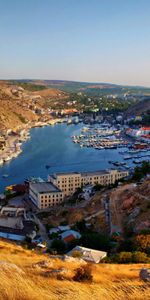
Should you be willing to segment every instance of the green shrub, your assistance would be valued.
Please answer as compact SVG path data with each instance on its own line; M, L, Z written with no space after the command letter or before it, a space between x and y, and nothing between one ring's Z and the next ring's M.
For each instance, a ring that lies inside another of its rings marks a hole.
M118 262L121 263L128 263L132 262L132 253L130 252L120 252L118 255Z
M51 245L52 250L56 252L58 253L56 254L64 254L66 251L66 247L65 243L61 240L60 239L57 239L53 240L53 241Z
M82 253L80 251L76 250L75 249L72 253L72 256L75 258L81 258L82 257Z
M110 257L107 262L107 259L106 262L117 263L125 264L128 263L149 263L150 259L147 255L146 253L138 251L134 251L136 252L121 252L115 255L110 256Z
M138 251L137 252L133 252L132 257L132 262L139 263L144 263L149 261L149 258L148 258L146 253Z

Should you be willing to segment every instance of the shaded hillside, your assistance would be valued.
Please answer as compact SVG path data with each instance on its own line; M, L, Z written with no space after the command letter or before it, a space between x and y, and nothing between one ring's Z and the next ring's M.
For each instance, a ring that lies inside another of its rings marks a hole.
M75 261L64 261L52 258L47 255L38 254L33 251L27 250L24 249L20 246L2 241L0 241L0 249L1 253L0 266L1 277L0 284L0 299L7 300L71 300L86 300L90 299L95 300L101 299L102 300L108 299L109 300L137 300L150 299L150 292L148 284L139 281L139 270L144 265L113 265L105 264L95 265L92 267L93 283L80 283L72 280L76 269L83 264L76 259ZM57 276L59 271L63 275L60 281L60 276Z
M148 110L150 110L150 97L145 97L143 100L130 107L129 108L126 112L126 116L130 116L139 115L147 113Z

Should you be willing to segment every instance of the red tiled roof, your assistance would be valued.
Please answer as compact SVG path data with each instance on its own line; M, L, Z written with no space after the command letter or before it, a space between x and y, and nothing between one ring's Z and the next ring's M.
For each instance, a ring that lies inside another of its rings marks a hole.
M150 131L150 127L142 127L141 130L148 131Z
M64 238L65 243L66 242L70 242L75 239L75 236L72 234L69 235Z

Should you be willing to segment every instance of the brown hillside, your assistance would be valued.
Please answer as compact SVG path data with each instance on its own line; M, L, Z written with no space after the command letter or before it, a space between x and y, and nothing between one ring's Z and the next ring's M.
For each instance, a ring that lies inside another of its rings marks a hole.
M43 90L34 92L35 95L39 95L43 97L55 98L59 97L64 98L68 97L68 95L66 93L59 90L53 89L47 89Z
M117 226L118 228L123 230L124 226L126 227L133 228L134 232L138 233L142 230L149 229L150 227L150 179L146 179L141 186L137 186L133 184L124 185L124 186L118 188L111 192L110 199L112 215L112 221L113 225Z
M64 262L60 260L51 258L47 255L38 254L32 251L26 250L13 244L2 241L0 241L0 251L1 255L0 262L0 271L1 275L0 286L0 299L7 300L71 300L86 300L90 299L95 300L137 300L150 299L150 292L149 285L145 283L145 284L139 281L139 270L144 265L116 265L102 264L93 266L93 284L88 284L75 282L71 280L74 274L74 270L79 267L82 263L74 262ZM64 280L58 280L56 274L56 270L62 270L64 273Z
M35 114L35 108L45 108L45 104L48 108L47 100L55 101L67 98L67 94L58 90L52 89L46 89L41 91L33 92L27 90L17 85L15 85L6 81L0 81L0 130L15 129L22 125L30 123L38 120L40 117Z

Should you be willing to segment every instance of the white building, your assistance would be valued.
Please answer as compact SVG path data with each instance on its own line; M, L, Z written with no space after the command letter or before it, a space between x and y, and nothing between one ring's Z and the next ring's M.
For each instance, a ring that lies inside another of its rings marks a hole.
M89 172L83 172L81 173L77 172L65 173L61 173L53 174L48 176L48 181L55 185L56 186L61 190L64 192L64 196L68 196L73 194L77 189L88 184L93 185L99 184L104 185L108 185L113 184L120 179L125 177L128 176L128 171L114 170L108 170L104 171L100 170L101 171Z
M38 183L30 183L29 186L29 197L34 204L40 209L44 209L50 207L55 206L62 203L64 198L63 192L57 187L51 183L49 182L40 182Z
M107 256L107 252L96 250L92 249L79 246L74 247L71 251L67 253L67 255L72 256L74 256L76 252L77 253L79 252L81 254L81 258L86 261L89 262L95 263L99 263L101 260Z

